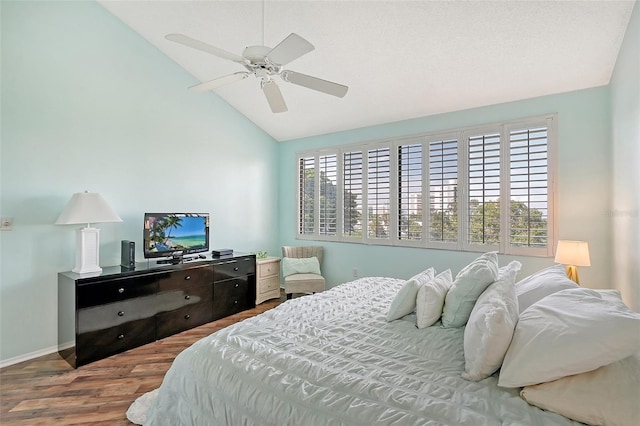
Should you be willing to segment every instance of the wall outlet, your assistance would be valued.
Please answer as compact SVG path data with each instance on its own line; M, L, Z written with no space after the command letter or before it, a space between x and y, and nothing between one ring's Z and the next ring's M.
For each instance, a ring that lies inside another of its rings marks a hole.
M358 268L353 268L353 277L358 277L359 275L359 273Z
M13 228L13 218L0 218L0 230L3 231L11 231Z

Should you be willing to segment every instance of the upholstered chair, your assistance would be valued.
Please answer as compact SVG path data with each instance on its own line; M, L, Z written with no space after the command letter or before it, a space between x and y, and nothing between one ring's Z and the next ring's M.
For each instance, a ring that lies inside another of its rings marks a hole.
M284 277L285 291L287 299L291 299L293 293L311 293L320 292L325 290L325 280L323 276L315 273L297 273ZM282 253L284 258L298 258L296 259L316 257L321 267L322 264L323 252L323 247L319 246L282 246Z

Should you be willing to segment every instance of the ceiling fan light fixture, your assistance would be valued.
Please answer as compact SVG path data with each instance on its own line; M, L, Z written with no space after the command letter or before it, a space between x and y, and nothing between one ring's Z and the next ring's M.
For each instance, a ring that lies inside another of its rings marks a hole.
M166 39L216 56L242 64L249 71L235 73L193 86L189 89L195 91L207 91L245 78L252 74L261 80L261 87L268 101L272 111L276 113L287 111L287 107L279 88L271 78L278 74L284 81L337 97L344 97L348 90L347 86L293 71L282 69L284 65L314 50L314 46L299 35L292 33L272 49L265 46L249 46L244 49L242 57L181 34L167 34Z

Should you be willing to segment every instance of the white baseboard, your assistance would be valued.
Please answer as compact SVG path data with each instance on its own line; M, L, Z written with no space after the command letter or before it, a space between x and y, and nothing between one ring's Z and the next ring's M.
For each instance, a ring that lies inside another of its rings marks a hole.
M0 368L6 367L22 362L27 361L46 355L48 355L73 346L74 345L73 341L68 343L60 346L57 345L42 349L32 352L4 360L0 360Z

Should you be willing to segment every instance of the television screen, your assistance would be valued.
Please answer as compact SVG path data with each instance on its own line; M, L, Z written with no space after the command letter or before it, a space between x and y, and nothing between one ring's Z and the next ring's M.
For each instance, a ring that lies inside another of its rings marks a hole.
M205 213L146 213L144 220L144 230L143 241L145 258L176 256L209 251L209 214Z

